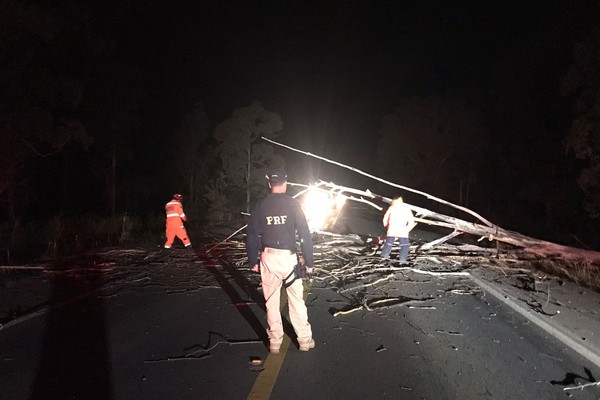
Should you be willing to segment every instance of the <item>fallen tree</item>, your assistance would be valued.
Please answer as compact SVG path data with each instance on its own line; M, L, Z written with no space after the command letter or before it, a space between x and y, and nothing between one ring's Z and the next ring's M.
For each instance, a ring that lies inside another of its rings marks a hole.
M393 187L417 194L465 213L475 218L478 222L471 222L455 217L435 212L428 209L405 203L416 214L416 222L446 228L451 230L450 234L421 246L421 250L430 249L455 237L465 233L477 236L479 241L483 240L496 241L511 245L521 249L525 252L546 258L558 258L572 262L581 262L588 265L600 266L600 253L588 250L566 246L526 236L516 232L504 229L492 223L474 211L462 206L457 205L421 191L390 182L347 165L285 145L263 137L263 139L271 143L324 161L345 168ZM377 200L390 204L392 199L373 193L369 190L362 190L341 186L329 182L321 181L314 185L318 189L345 196L350 200L369 204L378 209L383 209L372 201ZM307 186L298 184L291 185Z

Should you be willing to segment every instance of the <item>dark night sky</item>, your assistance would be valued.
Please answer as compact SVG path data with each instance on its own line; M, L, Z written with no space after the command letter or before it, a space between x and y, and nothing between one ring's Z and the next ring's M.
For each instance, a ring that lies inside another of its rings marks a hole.
M523 220L518 213L487 214L496 210L518 210L521 205L510 203L531 186L548 164L565 172L561 178L575 186L576 172L563 168L566 158L562 142L573 118L572 99L560 97L560 79L574 60L574 45L588 38L594 27L600 27L600 1L481 1L278 1L266 2L226 1L129 1L84 2L39 0L27 3L29 14L37 16L33 3L55 16L66 35L56 35L49 44L38 38L34 54L58 77L64 75L80 79L86 88L79 118L91 117L90 129L97 139L95 158L88 169L69 173L80 185L70 190L93 194L89 203L73 201L83 213L86 207L105 210L105 181L95 162L106 162L108 145L100 143L106 127L100 119L120 103L110 95L110 84L134 75L128 82L142 92L139 132L125 148L130 153L121 155L121 172L129 185L137 185L147 211L155 209L182 181L168 182L170 171L175 169L174 133L196 102L204 103L212 129L238 109L258 99L267 110L281 115L284 125L279 140L292 146L374 173L375 150L383 119L405 98L435 96L459 97L483 112L492 143L487 170L478 172L494 185L485 188L493 198L479 211L505 228L519 229L508 222ZM282 149L276 150L286 161L290 179L304 182L320 178L358 188L379 189L372 182L346 171ZM30 205L50 214L65 207L67 195L54 195L52 207L43 190L57 186L41 173ZM66 162L85 164L87 155L73 151L61 159L38 159L39 168L50 174L65 167ZM18 77L22 61L35 71L36 65L27 57L27 49L16 48L17 59L6 70ZM128 194L134 188L122 185L120 202L130 204ZM10 95L4 95L1 112L10 109ZM19 21L13 21L7 32L19 32ZM2 84L10 88L11 77L3 77ZM67 175L63 174L63 187L69 186ZM517 172L506 174L504 170L512 168ZM30 43L21 36L18 43Z
M598 3L583 1L436 2L432 1L326 1L322 2L270 2L258 6L253 2L199 2L188 6L140 5L129 8L120 36L122 55L142 68L145 83L158 99L159 109L149 112L158 119L176 115L196 100L204 103L214 124L226 119L235 108L249 105L252 100L260 100L266 109L281 114L284 122L283 140L294 146L362 167L368 167L365 150L372 146L382 117L391 111L401 98L417 95L443 95L449 93L464 93L474 104L490 95L492 81L503 81L493 71L509 57L505 79L516 85L530 85L527 102L560 102L558 79L572 61L573 45L587 35L598 14Z

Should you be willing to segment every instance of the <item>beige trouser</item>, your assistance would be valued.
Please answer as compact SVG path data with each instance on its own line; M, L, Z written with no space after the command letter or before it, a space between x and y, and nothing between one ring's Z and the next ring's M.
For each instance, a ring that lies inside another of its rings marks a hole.
M289 276L297 262L296 255L284 250L266 248L261 254L260 267L263 292L266 303L267 321L268 327L267 331L271 347L281 344L284 334L280 309L280 297L283 280ZM289 315L299 343L309 342L312 337L311 326L308 321L307 310L303 297L303 288L302 279L296 279L292 285L288 286L286 290L288 299ZM293 274L287 281L293 279Z

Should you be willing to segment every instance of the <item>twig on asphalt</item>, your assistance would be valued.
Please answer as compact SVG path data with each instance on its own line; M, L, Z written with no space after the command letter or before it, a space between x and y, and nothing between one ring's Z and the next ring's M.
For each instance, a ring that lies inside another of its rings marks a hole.
M433 335L429 333L428 333L421 328L415 325L411 322L407 320L405 322L414 329L417 330L427 336L432 337L433 337Z
M223 244L224 244L231 238L240 232L247 227L247 224L246 224L234 232L226 238L219 242L213 245L213 246L206 250L207 255L209 253L215 248Z
M434 298L417 299L400 296L401 297L396 297L386 298L375 300L370 302L366 299L363 300L361 305L348 310L341 310L334 313L333 316L344 315L349 314L353 312L359 311L364 309L368 311L371 311L388 308L393 306L404 305L409 305L413 303L428 301ZM381 306L381 304L390 304L388 305Z
M363 308L362 304L361 306L353 308L352 309L339 311L333 314L334 317L336 317L339 315L346 315L352 313L356 311L359 311L363 309Z
M459 332L451 331L447 331L439 329L436 329L436 332L451 335L463 336L463 334Z
M385 281L389 281L390 279L394 278L394 274L391 274L387 276L370 283L350 288L347 288L339 291L339 293L341 293L353 290L365 288L373 286L377 284Z
M211 350L215 348L220 344L225 344L231 346L231 345L252 344L261 344L264 342L261 340L241 340L239 341L228 340L224 341L219 341L217 342L212 346L208 348L201 348L197 350L190 353L186 354L186 357L188 357L199 352L203 351L208 353Z
M575 390L578 389L582 390L586 387L595 386L600 386L600 381L596 381L598 382L593 382L581 385L571 387L567 387L563 388L563 391Z
M210 351L216 347L221 344L231 345L252 344L261 344L264 342L261 340L240 340L238 341L228 340L216 342L213 346L206 348L202 347L199 349L185 355L186 356L168 357L160 359L149 360L145 360L144 363L172 362L173 361L200 360L211 356ZM199 356L193 356L200 352L206 353Z
M469 272L461 272L445 271L437 272L427 271L422 269L412 268L408 268L412 271L416 273L431 275L436 276L470 276Z
M195 360L199 360L212 357L212 355L210 354L203 354L203 355L196 357L169 357L162 359L149 360L145 360L144 363L159 363L163 362L182 361Z

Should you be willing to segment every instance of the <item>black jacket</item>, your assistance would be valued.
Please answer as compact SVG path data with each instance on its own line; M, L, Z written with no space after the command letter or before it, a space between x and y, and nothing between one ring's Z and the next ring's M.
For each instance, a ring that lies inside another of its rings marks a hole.
M266 247L296 251L296 232L300 239L302 254L306 267L313 267L314 259L312 241L306 218L297 200L285 194L275 194L271 193L258 203L251 215L247 230L246 248L248 257L248 265L250 269L256 264L261 250Z

